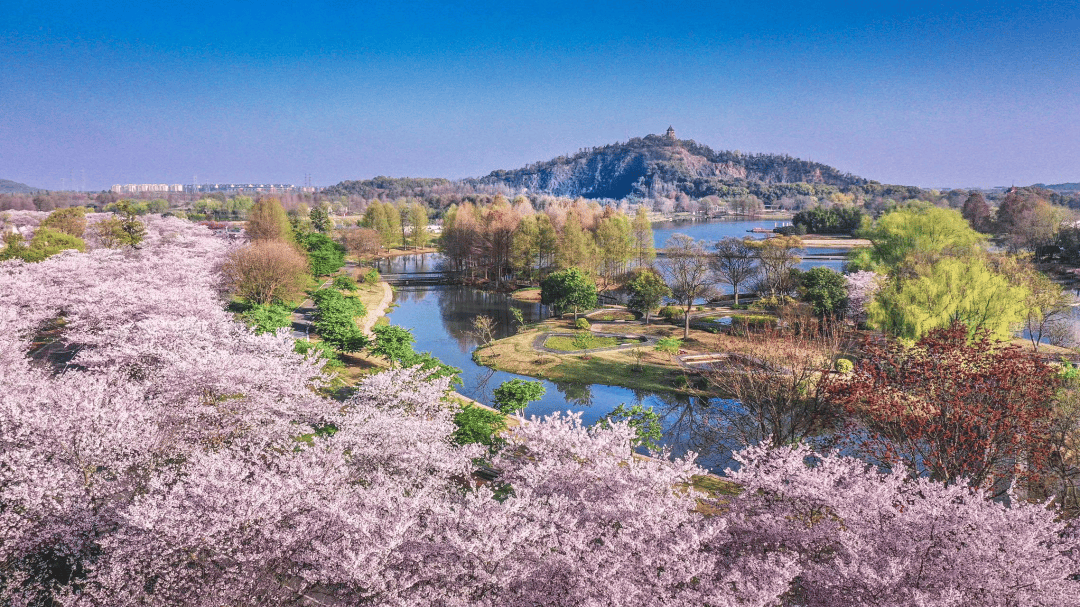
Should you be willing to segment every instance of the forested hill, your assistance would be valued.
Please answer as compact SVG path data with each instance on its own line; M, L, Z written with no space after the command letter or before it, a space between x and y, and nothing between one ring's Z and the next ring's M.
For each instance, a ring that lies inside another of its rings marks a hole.
M1050 185L1042 184L1035 184L1033 187L1041 188L1057 192L1080 192L1080 183L1074 182L1069 183L1051 184Z
M588 148L571 157L562 156L515 170L498 170L482 178L465 180L476 185L505 186L513 190L527 189L531 192L573 197L622 199L630 196L657 197L680 192L696 198L712 195L730 195L733 189L756 190L755 186L792 183L818 184L842 188L867 184L866 180L823 164L775 154L745 154L738 151L715 151L692 140L679 140L671 136L650 135L596 148Z
M420 197L424 198L449 192L455 192L461 189L461 185L444 178L396 178L380 176L371 179L363 180L352 180L344 181L324 189L324 194L333 195L359 196L367 199L380 198L386 200L392 200L402 197Z
M32 193L38 190L34 188L25 184L4 179L0 179L0 194L23 193Z

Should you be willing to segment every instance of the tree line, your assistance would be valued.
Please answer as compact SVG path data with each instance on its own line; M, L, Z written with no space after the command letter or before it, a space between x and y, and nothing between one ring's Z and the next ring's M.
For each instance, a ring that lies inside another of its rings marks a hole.
M647 263L655 257L651 224L643 208L632 217L613 207L580 201L550 205L538 212L525 199L516 199L513 203L497 195L489 206L466 204L452 207L445 212L439 246L451 269L474 279L502 287L512 279L537 280L554 271L573 267L582 269L611 285L618 284L626 275L632 263Z

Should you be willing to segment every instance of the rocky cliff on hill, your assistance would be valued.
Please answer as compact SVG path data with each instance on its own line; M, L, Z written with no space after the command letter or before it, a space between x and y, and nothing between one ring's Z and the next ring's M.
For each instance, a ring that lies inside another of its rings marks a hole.
M630 196L654 197L679 192L695 197L728 194L732 187L743 188L747 186L802 183L843 188L868 184L866 180L823 164L775 154L745 154L738 151L716 151L690 140L678 140L670 129L667 135L651 135L601 147L584 149L571 157L563 156L514 170L498 170L478 179L464 180L477 186L505 186L513 190L526 189L531 192L573 197L621 199Z

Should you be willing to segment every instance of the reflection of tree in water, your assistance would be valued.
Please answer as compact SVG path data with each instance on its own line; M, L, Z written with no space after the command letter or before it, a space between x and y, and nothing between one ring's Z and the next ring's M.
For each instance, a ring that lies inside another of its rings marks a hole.
M697 453L699 465L714 471L720 471L736 463L731 458L732 446L722 429L723 412L725 408L738 407L738 403L727 399L711 399L673 394L659 394L653 394L649 403L661 417L661 422L665 430L665 441L678 455L692 450Z
M436 287L441 318L446 330L456 342L463 353L471 352L479 343L476 337L470 334L473 318L479 315L491 316L496 322L494 334L495 339L501 339L515 333L513 318L510 312L511 307L520 309L526 322L536 322L542 319L542 307L538 304L514 301L508 294L487 292L472 288L460 286Z
M395 303L402 304L407 303L413 299L413 290L401 286L395 287L394 296Z
M553 381L558 391L564 396L565 400L577 406L588 407L593 404L592 386L589 384L585 384L574 382L565 382Z
M399 303L404 303L412 301L417 302L424 300L428 294L431 288L422 286L414 287L398 286L395 290L395 300Z
M477 372L474 376L473 389L470 397L478 401L485 403L489 403L493 402L492 394L495 386L492 381L496 370L491 368L479 367L483 370Z
M375 261L374 267L382 274L394 274L437 271L442 269L442 256L438 254L411 254L385 258L380 258Z

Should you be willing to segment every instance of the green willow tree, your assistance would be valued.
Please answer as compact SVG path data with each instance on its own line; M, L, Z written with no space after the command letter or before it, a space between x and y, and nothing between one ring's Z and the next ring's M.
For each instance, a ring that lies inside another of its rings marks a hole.
M893 335L910 339L919 339L932 330L947 327L957 321L963 322L972 334L984 330L999 339L1007 339L1012 336L1013 329L1027 318L1029 292L1026 288L1012 284L1003 276L994 272L978 257L945 257L932 262L912 263L898 277L894 277L867 309L870 323Z
M859 232L860 236L871 240L872 247L853 250L849 256L848 271L870 270L890 274L912 254L962 255L974 251L986 238L974 230L958 211L930 206L910 205L892 211L882 216L873 227Z

